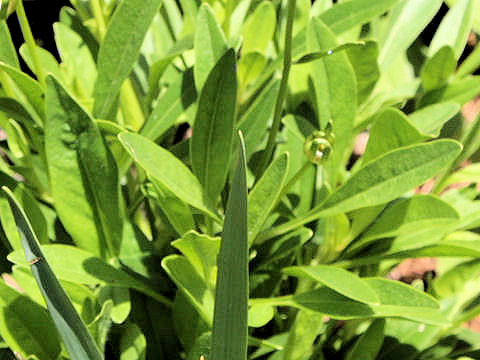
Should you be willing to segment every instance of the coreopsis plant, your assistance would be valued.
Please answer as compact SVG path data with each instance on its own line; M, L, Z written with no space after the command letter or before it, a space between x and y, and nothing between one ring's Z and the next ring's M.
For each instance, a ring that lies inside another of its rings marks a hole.
M460 108L480 93L480 77L474 74L480 63L480 48L466 44L480 31L480 3L475 0L446 1L449 7L428 44L419 36L441 8L443 0L261 0L72 0L52 26L59 56L36 45L22 1L1 1L0 46L0 267L0 359L69 359L306 360L335 359L480 359L480 335L462 326L480 313L480 216L478 151L480 119L466 123ZM436 272L410 284L387 278L392 268L405 258L437 257ZM14 48L6 17L17 17L26 43ZM364 151L352 152L358 136L369 137Z

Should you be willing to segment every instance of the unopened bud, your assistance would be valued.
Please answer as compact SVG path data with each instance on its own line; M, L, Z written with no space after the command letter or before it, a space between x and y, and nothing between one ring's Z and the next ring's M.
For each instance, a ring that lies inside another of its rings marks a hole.
M325 131L315 131L306 139L304 147L304 151L307 157L312 163L317 164L322 163L327 160L332 150L333 136Z

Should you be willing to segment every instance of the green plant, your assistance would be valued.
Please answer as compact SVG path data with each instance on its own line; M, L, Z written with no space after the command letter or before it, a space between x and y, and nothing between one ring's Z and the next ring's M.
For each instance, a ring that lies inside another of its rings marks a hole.
M460 326L480 314L480 208L476 183L480 182L478 118L466 126L459 108L480 93L480 77L472 74L480 66L479 45L460 63L470 31L480 31L477 0L446 1L450 7L427 48L419 36L441 7L443 0L315 0L207 0L71 0L72 8L63 8L53 28L61 61L35 43L21 0L1 3L0 42L0 127L5 138L0 142L0 273L0 358L61 359L182 359L195 360L298 359L480 359L480 335ZM408 285L385 277L403 258L438 257L437 275ZM5 20L11 12L19 21L26 42L18 51L34 77L23 72ZM357 135L370 134L364 153L351 157ZM436 183L430 193L414 191L432 178ZM469 186L451 190L449 185L469 181Z

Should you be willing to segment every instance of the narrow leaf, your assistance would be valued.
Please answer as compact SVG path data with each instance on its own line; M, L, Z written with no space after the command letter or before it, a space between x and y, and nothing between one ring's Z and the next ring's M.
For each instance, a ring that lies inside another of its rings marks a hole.
M324 12L320 14L319 18L336 34L340 34L349 30L359 25L362 25L383 14L393 7L400 0L379 0L375 1L365 0L355 0L336 4Z
M399 3L393 10L391 14L386 37L382 45L379 57L380 70L384 71L389 68L399 55L405 51L414 41L432 19L439 9L443 1L441 0L407 0Z
M444 124L460 111L460 106L453 102L444 102L425 107L408 115L410 120L422 133L435 137L438 137Z
M247 349L248 329L247 325L248 284L248 248L246 162L244 142L240 132L240 143L236 168L233 177L231 191L228 202L218 261L218 268L217 285L215 299L215 308L213 326L211 360L247 360Z
M307 278L320 283L345 296L357 301L364 303L380 303L376 293L364 280L348 271L330 266L324 265L317 265L315 266L298 266L288 267L282 270L285 274L303 278Z
M80 105L70 96L59 82L53 76L49 75L46 80L47 87L46 102L46 109L48 116L45 128L46 134L46 148L51 186L56 208L66 228L84 249L90 250L95 254L105 256L114 256L119 252L123 229L123 207L121 203L119 177L117 167L113 156L104 141L96 124ZM84 219L79 221L79 215ZM87 227L91 232L86 232Z
M152 21L159 10L162 0L125 0L120 3L116 9L108 25L108 28L99 50L97 62L98 74L94 89L94 115L98 118L107 118L115 101L123 81L128 77L134 66L138 58L143 41Z
M32 229L28 219L11 192L6 187L2 187L3 191L7 194L15 219L21 239L27 261L30 263L32 272L42 293L45 302L60 335L70 356L73 360L90 359L95 360L99 360L103 359L94 341L90 335L85 325L75 310L67 295L50 267L41 250L37 239Z
M383 319L378 319L373 321L364 333L360 337L356 342L352 350L347 354L346 360L353 360L361 358L365 360L375 360L382 346L384 340L385 320Z
M184 164L171 153L148 139L140 135L131 133L124 132L119 135L119 140L132 157L148 174L154 182L158 181L183 201L204 212L216 219L218 218L214 211L209 208L204 200L202 189L200 184L197 179Z
M200 8L197 17L194 42L195 58L194 75L196 88L200 92L210 72L222 56L227 50L226 40L220 26L216 20L215 15L212 9L205 1Z
M456 66L456 62L455 55L452 48L448 46L445 46L441 48L429 58L426 61L421 71L421 77L423 88L427 91L438 88L444 85L446 85L449 78L455 70Z
M432 55L444 46L449 46L453 48L455 60L459 59L465 47L469 33L473 24L475 13L475 0L459 0L450 9L443 19L434 35L429 47L429 54Z
M210 204L215 204L225 184L229 170L232 150L237 92L235 53L231 48L218 62L209 75L201 92L190 145L190 155L193 170L203 187Z
M289 162L288 153L284 153L277 158L267 169L255 186L248 195L248 202L249 206L248 211L248 229L249 243L252 244L260 231L267 218L280 199L279 198L285 183L288 172Z
M294 64L299 64L311 62L333 54L340 51L347 50L355 48L364 46L366 42L353 42L351 43L346 43L338 46L332 49L324 51L320 51L306 54L294 62Z
M454 160L461 150L461 144L451 140L438 140L428 143L404 147L390 152L372 161L352 176L349 180L327 199L321 207L324 214L331 214L350 211L362 207L378 205L389 201L401 195L412 188L421 184L436 174L447 165Z

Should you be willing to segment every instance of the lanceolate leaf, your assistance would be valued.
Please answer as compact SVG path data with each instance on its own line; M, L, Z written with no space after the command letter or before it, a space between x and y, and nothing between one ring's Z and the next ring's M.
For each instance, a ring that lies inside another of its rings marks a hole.
M429 53L433 54L445 45L451 46L454 51L455 59L459 59L465 47L467 39L474 21L475 11L475 7L474 2L477 0L460 0L450 9L443 19L434 36L430 44Z
M248 199L249 206L248 217L248 229L249 243L252 244L260 230L270 213L279 201L279 197L285 184L286 178L288 174L289 160L288 153L284 153L277 158L267 169L256 185L249 194Z
M95 84L94 93L94 115L98 118L107 118L115 101L123 81L128 77L136 62L145 36L150 25L153 19L159 10L162 0L125 0L120 3L109 23L108 28L99 50L97 63L98 67L98 76Z
M219 25L216 20L214 13L210 6L204 2L200 8L198 13L194 40L195 58L195 65L194 70L195 84L198 91L202 89L207 78L210 72L218 61L227 50L226 39Z
M204 200L202 189L200 184L197 179L184 164L171 153L141 135L124 132L119 135L119 139L124 147L132 157L148 174L154 182L159 182L180 199L194 207L208 214L214 218L218 219L214 211L209 208Z
M30 355L35 355L46 360L54 360L58 358L61 350L59 341L54 324L46 309L33 301L27 296L16 291L10 287L4 282L0 280L0 334L10 348L25 358ZM50 336L44 336L47 332ZM35 287L35 283L31 284Z
M1 61L11 66L16 68L20 68L18 57L16 53L15 47L12 41L10 32L7 25L6 21L0 21L0 61Z
M347 31L356 26L361 25L383 14L393 7L400 0L380 0L376 1L364 0L354 0L341 3L339 3L322 13L319 17L334 33L339 34Z
M197 98L193 77L193 71L190 69L185 72L180 74L177 80L171 84L165 92L159 97L155 106L140 133L151 140L156 140L167 131L170 127L174 125L179 116L183 113L194 103Z
M47 82L46 111L48 116L45 128L46 134L46 153L49 167L50 183L57 210L63 223L74 239L83 248L101 256L114 256L119 252L123 229L123 210L120 195L120 187L116 163L109 149L104 142L99 130L95 123L90 117L53 76L47 76Z
M248 244L247 221L247 195L245 147L241 137L236 168L233 177L230 196L228 201L226 215L218 259L218 270L213 327L211 360L247 360L247 341L248 337L247 314L249 288L248 283Z
M86 359L99 360L103 359L94 341L90 335L85 325L75 310L67 295L55 276L44 256L41 250L37 239L25 214L12 194L7 188L3 187L4 192L8 195L9 201L21 239L27 261L31 264L31 269L44 298L51 316L70 356L74 360L81 360Z
M218 62L210 73L200 94L199 103L193 129L193 134L190 145L190 156L193 170L203 187L209 202L214 205L223 188L229 171L233 140L237 91L235 53L231 48Z
M439 140L428 143L403 147L388 153L370 162L352 176L321 204L302 217L283 224L263 233L259 234L259 242L295 229L304 224L319 218L347 212L366 207L378 205L393 200L432 177L449 164L457 157L461 150L461 146L458 142L451 140Z
M320 283L351 299L364 303L380 303L376 293L369 285L356 275L353 274L348 271L330 266L324 265L317 265L315 266L297 266L285 268L283 272L289 275L301 277L305 277Z
M393 9L389 23L388 31L380 52L379 59L379 65L382 70L386 70L402 52L406 50L430 21L437 12L443 1L441 0L407 0L401 2Z
M435 104L416 111L409 115L410 121L422 132L431 136L436 137L440 134L440 131L444 124L460 111L460 107L457 103L451 102L444 102L442 103Z
M358 208L377 205L393 199L425 181L435 175L458 155L462 146L457 142L450 140L438 140L433 142L405 147L388 153L367 165L356 173L341 187L326 200L322 207L325 214L351 211Z

